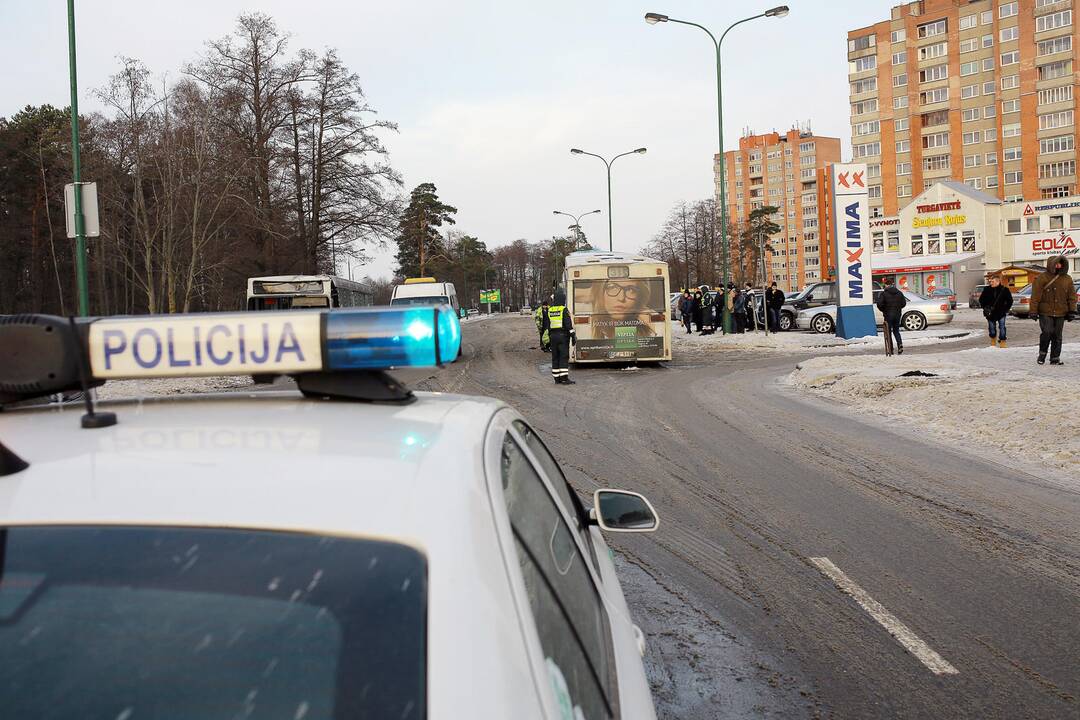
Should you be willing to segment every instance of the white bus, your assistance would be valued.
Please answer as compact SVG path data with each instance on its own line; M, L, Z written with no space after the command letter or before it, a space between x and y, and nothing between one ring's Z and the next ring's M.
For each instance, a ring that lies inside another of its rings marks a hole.
M459 302L454 284L446 282L439 282L432 277L405 278L404 283L394 287L390 306L415 305L449 305L460 317L464 317Z
M330 275L287 275L249 278L247 286L247 310L284 310L304 308L329 308L369 306L373 304L373 294L361 283Z
M567 256L564 278L570 312L577 340L571 351L571 360L576 363L608 362L661 361L671 359L671 333L668 266L665 262L633 254L596 251L578 251Z

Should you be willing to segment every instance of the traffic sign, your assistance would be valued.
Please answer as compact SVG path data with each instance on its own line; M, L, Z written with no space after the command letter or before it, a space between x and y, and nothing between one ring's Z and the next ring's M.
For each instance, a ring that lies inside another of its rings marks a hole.
M84 237L99 237L100 234L96 183L92 182L79 183L82 189L81 194L81 205L83 217ZM74 192L75 186L72 182L65 185L64 199L67 237L72 239L76 238L74 202Z

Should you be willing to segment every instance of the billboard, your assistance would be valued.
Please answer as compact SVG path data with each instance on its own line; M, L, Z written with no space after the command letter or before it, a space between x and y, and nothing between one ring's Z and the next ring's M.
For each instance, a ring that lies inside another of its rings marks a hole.
M495 290L480 290L480 304L489 303L501 303L501 291L497 289Z
M667 299L664 278L638 278L575 280L573 284L572 310L576 337L575 360L636 360L659 359L665 357L665 331Z
M829 169L829 189L831 200L834 247L837 270L838 299L836 335L843 338L852 338L876 335L876 324L873 308L873 292L870 239L868 224L869 213L865 163L833 164Z
M1080 247L1075 239L1063 229L1059 235L1023 235L1014 237L1014 260L1027 260L1044 259L1048 257L1060 255L1070 256L1080 254Z

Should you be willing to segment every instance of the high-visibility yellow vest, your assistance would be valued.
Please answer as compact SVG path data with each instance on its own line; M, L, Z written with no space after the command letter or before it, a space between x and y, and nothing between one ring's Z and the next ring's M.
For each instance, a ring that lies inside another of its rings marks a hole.
M553 330L564 329L565 306L551 305L548 309L549 327Z

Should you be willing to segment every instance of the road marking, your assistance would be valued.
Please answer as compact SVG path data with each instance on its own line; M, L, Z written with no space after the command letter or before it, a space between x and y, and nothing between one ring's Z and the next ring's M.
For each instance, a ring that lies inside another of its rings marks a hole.
M915 656L934 674L958 674L958 670L925 643L895 616L853 581L826 557L817 557L809 559L824 575L833 581L840 590L851 597L896 639L904 647Z

